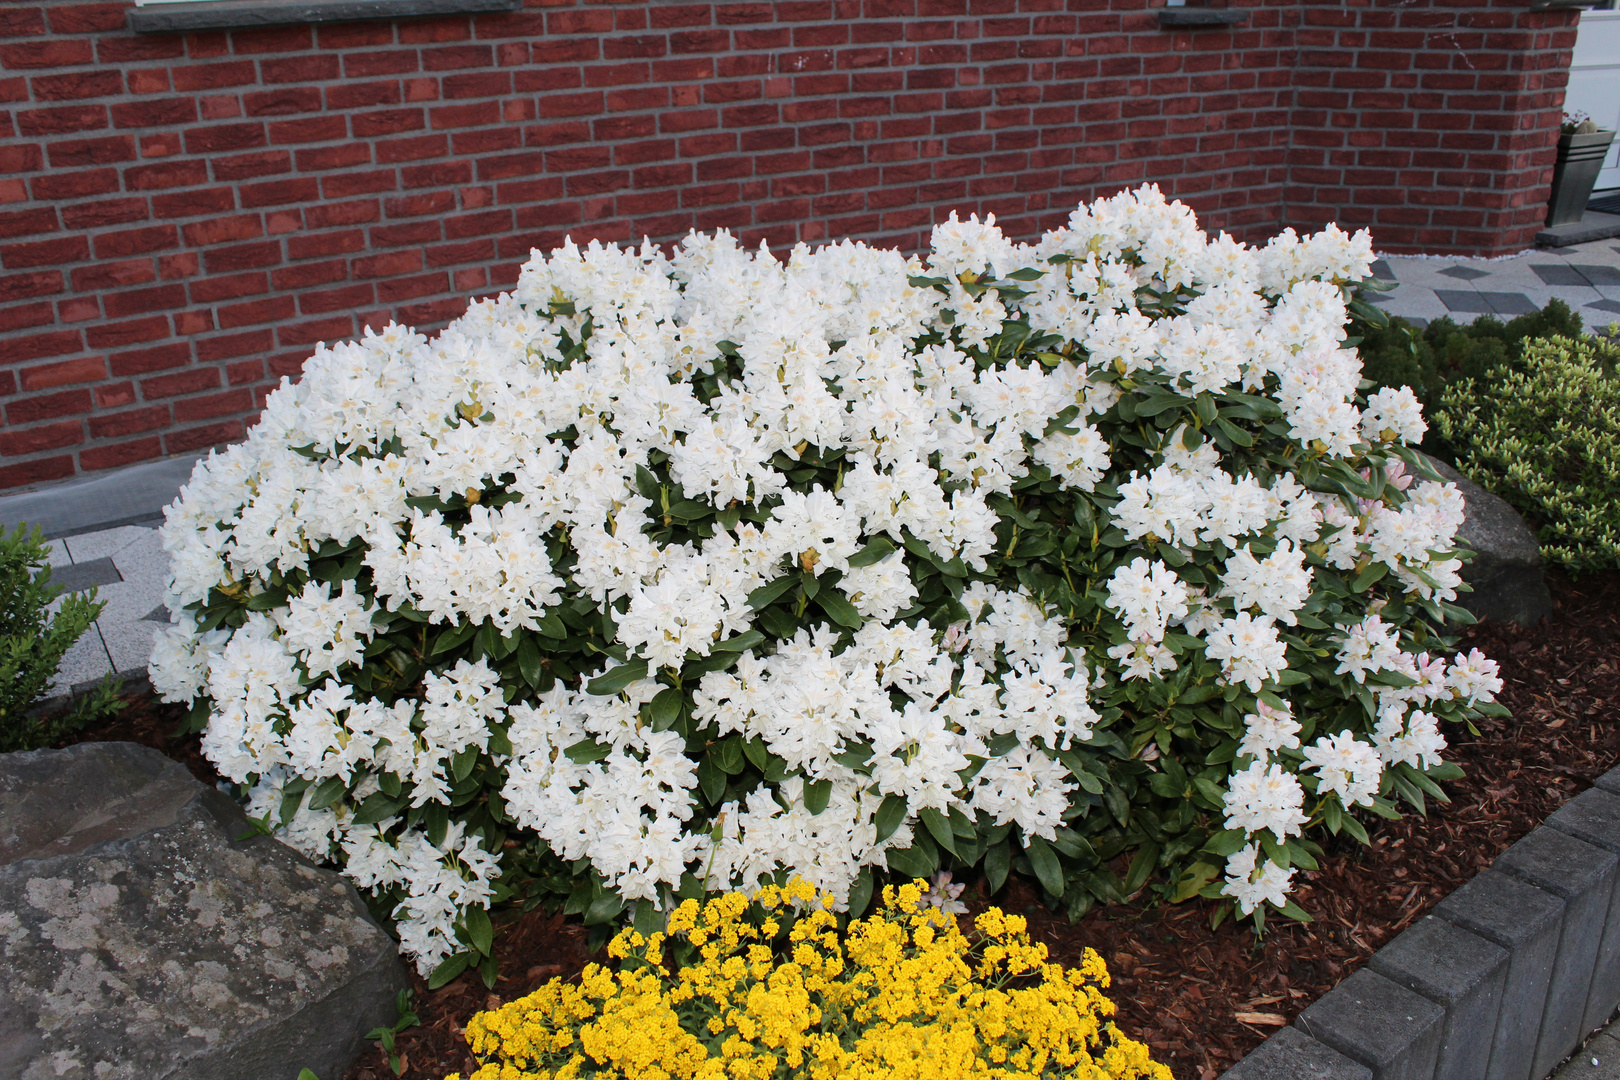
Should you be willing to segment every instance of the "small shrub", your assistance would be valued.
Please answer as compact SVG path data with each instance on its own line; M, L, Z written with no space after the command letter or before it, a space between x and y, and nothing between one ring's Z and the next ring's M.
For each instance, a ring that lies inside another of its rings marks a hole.
M1443 436L1458 448L1456 467L1487 489L1501 496L1535 522L1544 558L1577 571L1620 566L1620 379L1615 370L1620 348L1596 338L1554 337L1529 343L1519 364L1495 368L1479 379L1462 379L1445 390L1437 420Z
M1479 379L1501 366L1519 361L1528 341L1550 336L1580 337L1583 329L1582 317L1556 297L1542 310L1515 317L1506 323L1489 314L1463 326L1448 317L1438 318L1420 329L1400 317L1390 317L1385 325L1366 326L1360 349L1363 362L1363 376L1379 387L1411 386L1428 413L1436 408L1446 387L1459 379Z
M1366 835L1357 817L1441 796L1443 727L1492 708L1493 664L1447 653L1461 562L1451 550L1463 502L1408 446L1426 427L1409 391L1359 395L1360 363L1346 342L1347 299L1372 257L1367 234L1282 235L1259 250L1201 233L1189 210L1149 187L1076 209L1068 226L1023 246L987 222L942 222L926 260L843 242L777 259L692 233L672 251L572 245L529 260L512 292L474 305L433 341L397 327L315 353L298 385L282 384L247 440L199 464L163 530L174 574L151 678L169 700L192 701L205 752L261 819L310 856L336 862L396 920L404 950L439 981L475 965L493 981L488 906L555 900L605 934L631 901L660 905L798 874L860 914L887 875L980 870L993 891L1019 871L1073 917L1151 886L1172 901L1202 896L1243 914L1306 914L1285 898L1296 867L1314 868L1322 834Z
M1109 981L1102 959L1088 948L1077 970L1046 962L1047 946L1030 941L1024 919L993 908L976 918L971 939L953 916L924 903L923 882L884 887L882 910L839 933L832 900L797 879L784 889L767 886L750 899L732 892L702 904L687 900L672 913L666 931L622 931L608 947L620 970L589 964L577 986L556 978L528 996L472 1018L465 1033L482 1066L467 1080L664 1077L674 1080L850 1080L879 1076L896 1080L1086 1078L1090 1080L1171 1080L1170 1071L1108 1021L1115 1008L1102 994Z
M41 534L20 524L13 533L0 528L0 752L31 750L50 745L112 704L106 687L71 711L55 717L29 716L29 710L42 698L59 668L61 658L99 616L104 604L97 601L95 589L65 597L54 616L46 610L62 591L50 585L49 549Z

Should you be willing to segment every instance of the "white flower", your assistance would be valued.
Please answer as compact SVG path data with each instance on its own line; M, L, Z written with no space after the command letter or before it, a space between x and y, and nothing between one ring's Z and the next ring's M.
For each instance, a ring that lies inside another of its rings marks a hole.
M1410 387L1402 386L1398 388L1383 387L1368 397L1368 405L1361 418L1362 434L1369 443L1397 442L1414 444L1420 442L1428 427L1422 417L1421 405Z
M1280 749L1296 749L1300 746L1298 735L1302 727L1292 716L1290 708L1276 709L1261 700L1256 702L1256 712L1244 715L1245 734L1239 745L1237 752L1238 757L1251 756L1265 760L1272 753Z
M1285 905L1294 872L1293 868L1282 868L1268 860L1257 870L1258 847L1252 843L1227 858L1226 881L1221 890L1222 895L1234 897L1242 914L1247 915L1262 903L1270 903L1279 908Z
M1304 769L1316 769L1320 778L1320 791L1336 793L1346 807L1357 805L1371 805L1378 790L1382 767L1379 754L1372 746L1358 740L1348 731L1318 738L1306 751Z
M1247 768L1233 773L1224 799L1226 827L1252 833L1270 829L1279 842L1291 835L1296 835L1309 816L1302 811L1304 792L1297 779L1280 765L1257 760Z
M1243 682L1251 692L1257 693L1266 681L1275 679L1287 667L1286 646L1279 638L1272 617L1268 615L1255 619L1247 612L1241 612L1234 618L1224 619L1218 627L1207 634L1206 656L1222 661L1224 676L1233 683Z

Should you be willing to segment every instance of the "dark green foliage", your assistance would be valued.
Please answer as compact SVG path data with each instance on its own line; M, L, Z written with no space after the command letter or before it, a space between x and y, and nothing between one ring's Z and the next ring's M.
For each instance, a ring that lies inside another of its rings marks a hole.
M1582 317L1561 300L1552 299L1543 310L1519 316L1505 323L1488 314L1463 327L1448 317L1435 320L1420 330L1400 317L1390 318L1385 326L1363 325L1360 348L1364 377L1379 387L1410 386L1424 405L1426 415L1432 415L1446 386L1460 379L1480 379L1503 364L1516 364L1522 357L1526 341L1551 336L1579 338L1583 328Z
M54 616L46 610L61 590L50 585L49 550L41 534L21 525L11 534L0 528L0 752L31 750L50 745L97 714L111 710L116 701L107 686L68 714L54 717L29 716L27 711L41 699L58 669L62 657L98 617L104 605L96 600L95 590L66 596Z

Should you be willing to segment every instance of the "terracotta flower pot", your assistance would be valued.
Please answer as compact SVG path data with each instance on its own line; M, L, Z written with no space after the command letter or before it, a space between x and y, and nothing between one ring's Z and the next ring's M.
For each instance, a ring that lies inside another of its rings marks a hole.
M1609 130L1582 134L1561 134L1552 182L1547 226L1556 226L1578 222L1583 214L1615 132Z

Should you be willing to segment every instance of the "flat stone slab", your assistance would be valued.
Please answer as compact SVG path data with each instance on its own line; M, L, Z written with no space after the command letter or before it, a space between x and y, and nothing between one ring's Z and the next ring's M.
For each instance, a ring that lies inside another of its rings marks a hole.
M395 993L407 985L395 943L371 918L355 890L333 872L317 869L276 840L254 834L238 805L154 750L127 743L84 743L65 750L0 755L0 983L0 1080L291 1080L305 1067L325 1079L341 1076L371 1027L395 1021Z
M1506 621L1530 627L1552 611L1552 599L1545 583L1539 545L1532 530L1507 502L1466 477L1448 463L1431 458L1429 462L1445 479L1456 483L1465 500L1465 520L1457 534L1457 541L1475 552L1475 558L1463 566L1463 579L1474 591L1460 594L1457 602L1479 618Z

